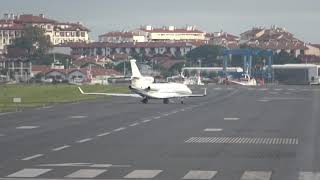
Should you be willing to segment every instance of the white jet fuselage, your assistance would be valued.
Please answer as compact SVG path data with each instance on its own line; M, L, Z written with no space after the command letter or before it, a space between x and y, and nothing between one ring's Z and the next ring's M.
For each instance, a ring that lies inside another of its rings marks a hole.
M186 85L177 83L146 83L146 81L142 81L144 82L136 82L132 83L131 90L135 93L139 94L145 97L157 99L169 98L173 98L175 97L191 95L193 93L192 92Z

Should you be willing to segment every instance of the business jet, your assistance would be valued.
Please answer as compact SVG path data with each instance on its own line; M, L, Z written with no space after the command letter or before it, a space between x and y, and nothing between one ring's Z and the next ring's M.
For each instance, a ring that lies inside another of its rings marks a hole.
M129 97L142 98L141 103L147 104L150 99L162 99L164 104L168 104L170 99L179 99L182 105L185 98L194 97L201 97L206 96L206 89L204 89L204 94L193 94L191 90L185 84L179 83L154 83L154 78L147 76L142 76L136 64L136 60L132 59L130 61L132 73L131 80L131 84L129 88L133 94L128 94L106 93L85 93L79 86L78 88L81 93L85 95L97 95L116 96Z

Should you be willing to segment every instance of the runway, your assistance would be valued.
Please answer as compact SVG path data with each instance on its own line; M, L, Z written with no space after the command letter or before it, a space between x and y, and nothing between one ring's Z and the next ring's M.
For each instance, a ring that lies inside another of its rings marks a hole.
M31 179L39 180L62 179L149 179L164 180L187 179L242 180L320 180L320 141L319 137L320 97L320 88L308 86L277 86L257 87L217 86L209 85L208 94L205 98L190 98L185 100L185 104L180 104L179 101L162 104L162 101L152 100L146 105L133 98L110 98L78 103L56 105L45 108L39 108L16 113L0 114L0 180ZM203 92L200 88L194 92Z

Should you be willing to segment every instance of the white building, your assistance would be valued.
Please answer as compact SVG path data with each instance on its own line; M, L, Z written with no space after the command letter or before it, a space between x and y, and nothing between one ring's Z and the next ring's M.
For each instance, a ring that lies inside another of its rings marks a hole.
M320 67L319 65L311 64L286 64L282 65L272 65L273 72L274 76L274 80L275 80L280 83L289 84L320 84Z
M145 35L148 41L190 41L201 40L201 41L205 40L205 32L199 30L194 27L196 26L188 26L185 28L176 28L175 26L171 26L159 28L155 28L149 25L136 30L134 31Z
M109 32L99 36L99 42L105 42L116 43L133 42L143 42L147 41L146 36L137 32L127 32L129 31L123 32L117 31L115 32Z
M12 44L13 40L21 36L25 27L30 25L35 27L39 27L45 30L45 34L49 37L53 45L62 44L72 42L89 42L89 29L85 27L80 23L70 23L58 22L58 21L46 18L43 14L37 16L30 14L17 15L11 14L4 14L3 19L0 19L0 52L3 52L6 46Z

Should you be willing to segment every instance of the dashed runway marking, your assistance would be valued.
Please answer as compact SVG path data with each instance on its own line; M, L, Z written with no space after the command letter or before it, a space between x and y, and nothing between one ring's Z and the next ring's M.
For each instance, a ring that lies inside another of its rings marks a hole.
M320 180L320 173L318 172L300 172L299 175L299 180Z
M256 101L260 102L269 102L271 100L265 99L261 99Z
M203 179L201 180L206 179L212 179L217 173L217 171L202 171L196 170L192 170L188 172L182 179Z
M148 119L149 120L144 120L141 122L146 123L152 121Z
M158 174L162 172L162 170L135 170L131 172L124 177L125 178L145 179L148 179L156 177Z
M84 139L76 141L78 143L82 143L87 142L92 140L92 138L88 138Z
M72 146L66 145L52 149L52 151L59 151L70 147Z
M22 170L21 170L15 173L9 175L6 177L22 178L31 178L39 176L52 170L50 169L24 169Z
M18 126L20 127L16 127L16 129L35 129L40 127L38 126Z
M155 116L157 117L153 117L153 119L160 119L162 117L160 116Z
M271 177L272 172L270 171L245 171L245 172L242 176L240 180L269 180Z
M237 120L241 119L236 117L233 117L229 118L224 118L224 120L235 121L233 120Z
M68 178L94 178L103 173L107 171L108 170L98 169L81 169L73 173L66 176Z
M125 127L121 127L116 129L112 130L115 132L121 131L127 129Z
M31 156L21 159L21 160L26 161L30 160L43 156L43 154L38 154Z
M128 125L131 127L133 127L139 125L139 123L134 123L132 124Z
M299 143L297 138L263 138L235 137L192 137L186 140L185 139L185 143L202 143L221 144L263 144L282 145L298 145L298 143Z
M111 132L107 132L105 133L99 134L96 136L100 137L105 136L111 134Z
M224 130L220 128L219 128L207 128L203 130L206 132L219 132Z
M89 116L85 116L78 115L74 116L70 116L69 118L74 119L78 119L87 118Z

